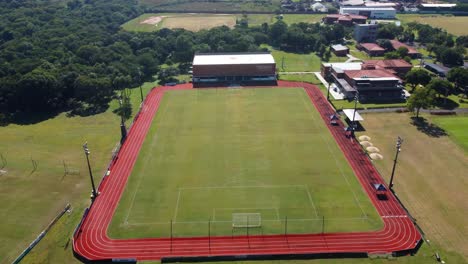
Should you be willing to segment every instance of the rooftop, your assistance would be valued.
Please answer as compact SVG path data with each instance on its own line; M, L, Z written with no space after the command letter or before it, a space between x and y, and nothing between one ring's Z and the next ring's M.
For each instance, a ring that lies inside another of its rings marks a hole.
M458 4L451 4L447 3L443 4L432 4L428 3L426 4L421 4L422 7L431 8L449 8L454 7Z
M331 18L339 18L337 19L343 18L360 19L367 19L367 17L365 16L360 15L346 14L329 14L327 15L326 16L326 17Z
M387 78L398 79L395 75L390 72L385 70L378 69L376 70L348 70L344 72L349 78L356 79L364 79L383 78Z
M346 46L339 44L335 45L332 45L331 48L336 51L348 50L349 48Z
M432 63L426 63L425 61L424 65L429 67L435 70L440 73L447 73L450 69L451 68L445 67L445 66Z
M354 10L361 10L378 11L397 11L394 8L390 7L369 7L363 6L357 7L343 6L339 8L341 9Z
M362 63L360 62L344 63L346 62L340 62L336 63L324 63L322 64L326 67L331 67L337 72L343 72L346 70L360 70L361 68Z
M386 60L365 60L362 66L363 70L365 68L374 66L378 68L380 67L383 68L403 68L412 67L412 65L404 60L402 59L390 59Z
M239 65L244 64L274 64L275 62L273 56L269 53L200 53L194 55L193 65L228 65L235 64Z
M406 47L408 50L408 54L417 54L421 53L414 48L397 40L390 40L391 45L392 45L395 50L401 47Z
M359 45L365 49L371 51L384 51L386 50L377 44L373 43L360 43Z

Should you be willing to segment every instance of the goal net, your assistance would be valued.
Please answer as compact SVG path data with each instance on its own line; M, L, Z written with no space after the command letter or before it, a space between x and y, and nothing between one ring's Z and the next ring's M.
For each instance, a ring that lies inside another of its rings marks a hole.
M259 213L233 213L232 216L232 227L235 228L246 228L257 227L261 227L261 214Z

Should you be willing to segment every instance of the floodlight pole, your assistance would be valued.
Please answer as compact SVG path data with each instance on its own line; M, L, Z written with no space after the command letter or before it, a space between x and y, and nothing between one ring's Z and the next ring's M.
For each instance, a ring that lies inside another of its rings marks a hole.
M209 248L210 253L211 251L211 217L208 222L208 236Z
M355 98L354 98L355 100L353 116L352 123L352 135L354 138L355 129L356 125L355 124L355 118L357 106L357 104L359 96L359 92L356 90Z
M331 85L331 84L332 83L328 82L327 97L327 101L329 101L329 96Z
M393 186L393 184L394 174L396 166L399 153L401 150L401 146L403 142L403 140L399 135L397 140L396 147L396 152L393 166L390 180L389 187L391 190Z
M88 168L91 182L92 186L92 193L93 195L92 200L94 201L98 194L97 194L96 190L92 173L92 170L90 165L89 156L90 152L87 145L87 141L83 146L83 147L87 161Z
M122 98L120 98L119 101L120 110L121 122L120 126L121 130L121 139L120 141L121 145L123 144L126 138L127 134L127 132L124 121L122 105Z

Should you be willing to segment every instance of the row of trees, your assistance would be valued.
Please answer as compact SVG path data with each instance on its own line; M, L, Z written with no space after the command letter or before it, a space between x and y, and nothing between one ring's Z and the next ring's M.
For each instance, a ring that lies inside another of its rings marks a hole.
M406 76L406 81L412 88L411 92L412 94L407 103L409 110L414 111L417 117L419 117L420 108L430 108L434 106L436 102L436 96L439 98L443 97L443 104L445 105L447 101L447 97L451 94L460 92L462 89L467 95L468 81L468 69L459 67L455 67L450 70L447 76L447 79L433 78L429 72L423 69L416 69L409 72Z
M326 25L302 23L289 25L280 20L273 24L266 24L256 27L250 27L245 23L241 23L233 29L222 27L197 32L163 29L156 32L147 33L125 32L120 29L120 25L142 13L135 0L76 0L60 3L44 0L7 0L0 3L0 113L6 113L3 117L11 117L18 113L70 111L74 114L86 115L104 111L108 106L108 102L124 87L135 86L144 81L152 80L157 75L164 79L171 72L165 66L163 71L159 65L185 64L191 61L195 52L244 52L261 50L259 44L268 44L281 49L307 53L313 51L326 55L328 45L341 40L346 33L342 25Z

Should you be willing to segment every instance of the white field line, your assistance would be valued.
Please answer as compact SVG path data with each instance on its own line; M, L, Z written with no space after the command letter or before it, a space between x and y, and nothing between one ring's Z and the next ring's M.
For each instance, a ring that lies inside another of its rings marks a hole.
M322 133L320 133L321 139L325 142L330 153L333 157L335 161L336 166L339 170L341 175L345 180L348 186L348 188L351 192L356 203L360 209L362 214L363 215L367 217L367 215L364 210L355 193L348 179L344 173L341 165L338 161L336 156L333 152L330 145L329 141L327 140L326 139ZM309 111L313 111L310 108L312 103L307 104L305 101L304 96L302 98L304 103L309 110ZM312 112L312 117L315 122L316 121L315 117ZM317 128L316 122L314 124Z
M279 221L280 219L279 215L279 211L278 207L259 208L257 207L244 208L240 208L234 207L236 208L213 208L213 219L214 221L215 217L216 210L220 211L237 210L270 210L275 212L276 216L277 219L271 220L269 221ZM263 216L262 218L262 221L266 221L268 220L263 220ZM214 222L216 222L215 220Z
M256 185L252 185L248 186L217 186L197 187L182 187L178 189L181 190L200 189L229 189L240 188L238 189L245 188L300 188L298 187L303 188L306 186L304 185L262 185L254 186Z
M311 204L313 209L314 209L315 215L318 219L318 212L316 207L314 203L310 193L309 190L308 186L306 184L304 187L306 190L309 200L310 204Z
M181 189L179 189L176 203L174 215L173 220L175 224L176 222L178 211L179 203L180 199Z

